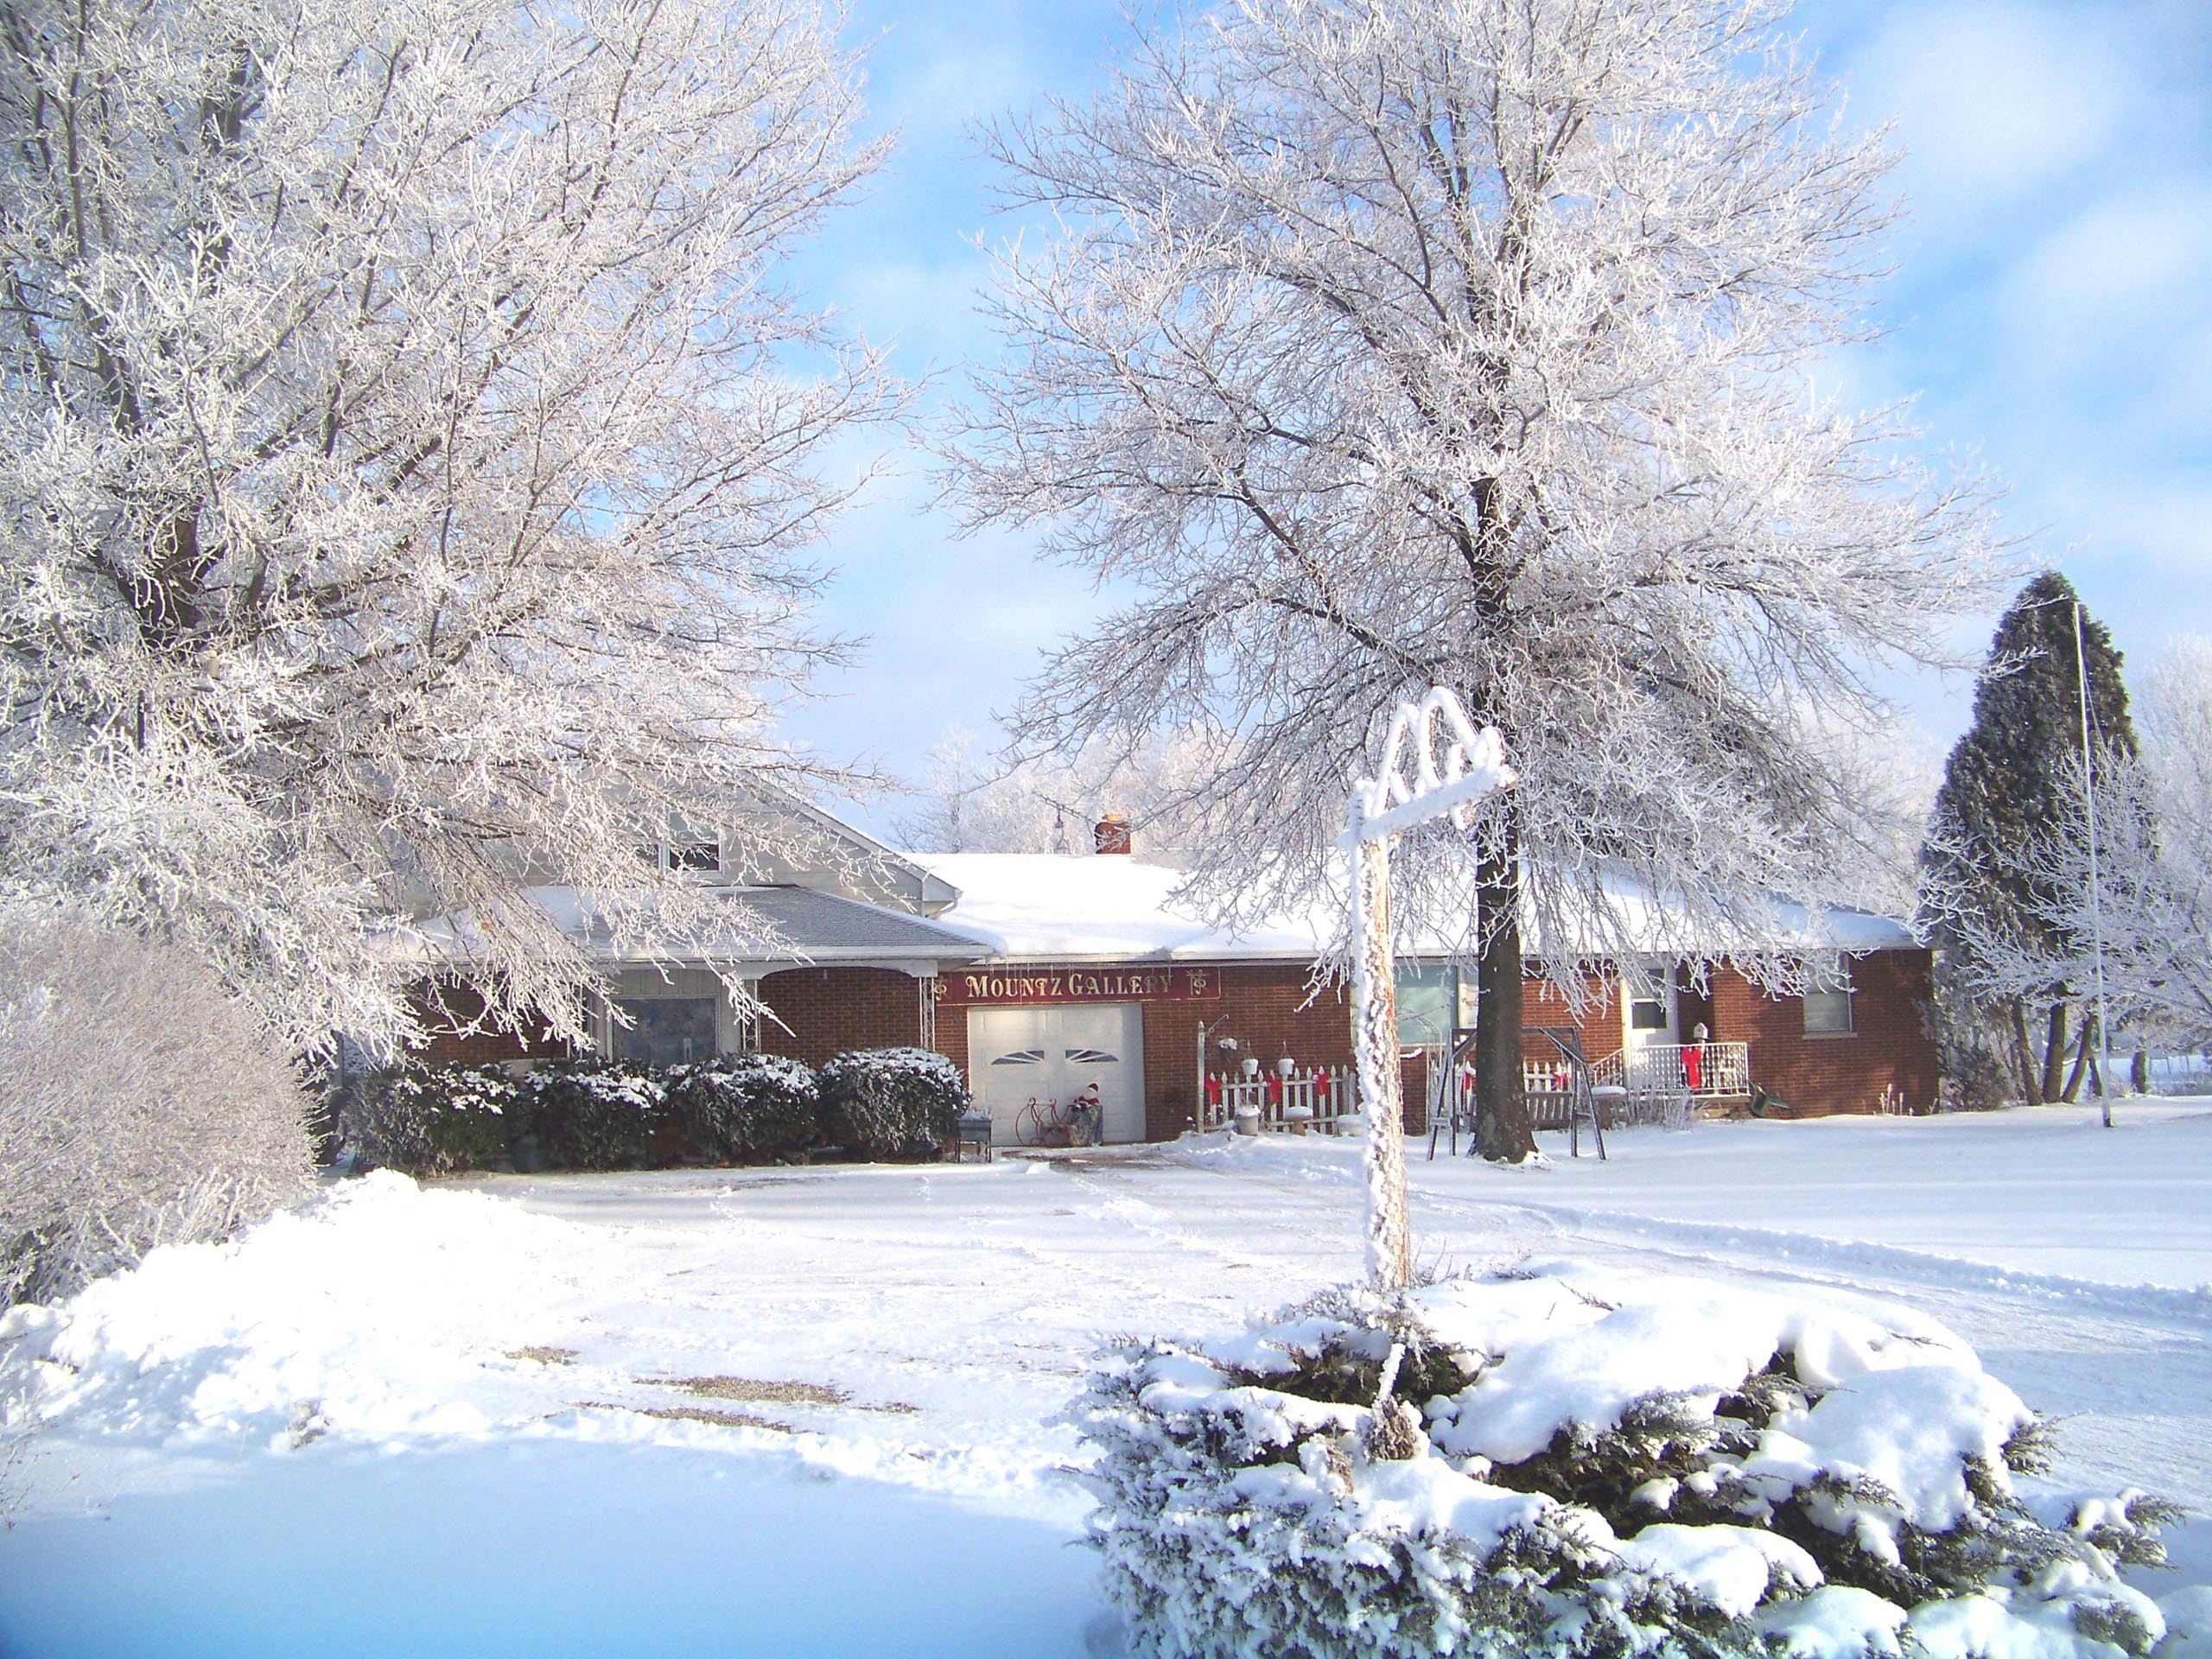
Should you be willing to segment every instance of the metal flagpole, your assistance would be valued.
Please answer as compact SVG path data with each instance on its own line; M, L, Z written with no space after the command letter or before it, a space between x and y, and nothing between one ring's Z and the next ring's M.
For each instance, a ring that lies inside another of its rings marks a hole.
M2077 598L2073 605L2077 653L2077 683L2079 690L2084 777L2084 795L2088 831L2094 957L2097 1007L2099 1061L2098 1087L2103 1128L2113 1128L2110 1098L2111 1061L2101 931L2101 906L2089 705L2088 696L2082 607Z

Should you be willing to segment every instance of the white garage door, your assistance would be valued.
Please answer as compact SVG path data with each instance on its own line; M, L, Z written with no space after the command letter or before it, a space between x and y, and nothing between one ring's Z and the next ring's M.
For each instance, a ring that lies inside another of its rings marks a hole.
M1145 1131L1141 1004L1125 1003L969 1009L969 1067L973 1090L993 1117L995 1141L1001 1146L1020 1145L1020 1115L1032 1100L1064 1108L1087 1085L1096 1083L1103 1107L1103 1140L1115 1143L1141 1141Z

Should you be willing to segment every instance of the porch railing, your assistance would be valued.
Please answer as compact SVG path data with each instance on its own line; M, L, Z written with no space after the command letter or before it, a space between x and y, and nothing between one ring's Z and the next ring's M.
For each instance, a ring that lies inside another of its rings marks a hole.
M1592 1089L1608 1090L1597 1103L1606 1128L1645 1126L1686 1127L1694 1120L1700 1102L1747 1097L1751 1092L1748 1044L1707 1042L1701 1045L1649 1045L1630 1056L1619 1051L1592 1059L1589 1070ZM1567 1128L1571 1108L1571 1079L1565 1064L1533 1058L1523 1061L1524 1088L1535 1128L1550 1129Z
M1356 1092L1351 1067L1313 1067L1293 1071L1287 1077L1272 1071L1249 1080L1238 1072L1208 1072L1198 1106L1198 1128L1209 1131L1233 1128L1240 1108L1250 1108L1262 1133L1344 1134L1343 1121L1357 1115Z
M1687 1045L1644 1045L1632 1054L1622 1050L1592 1061L1592 1086L1619 1086L1634 1093L1653 1091L1684 1093L1698 1098L1748 1096L1751 1089L1747 1043L1711 1042Z

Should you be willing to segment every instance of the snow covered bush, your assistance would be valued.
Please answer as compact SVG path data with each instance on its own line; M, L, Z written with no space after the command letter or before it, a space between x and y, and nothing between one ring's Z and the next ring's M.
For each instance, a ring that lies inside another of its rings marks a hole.
M771 1157L807 1145L817 1133L820 1080L811 1068L797 1060L779 1056L757 1055L672 1068L666 1075L667 1103L682 1134L696 1154L733 1162Z
M512 1142L526 1130L522 1082L501 1067L409 1066L356 1077L341 1087L334 1104L335 1134L340 1147L367 1166L396 1169L413 1175L436 1175L492 1167L508 1160Z
M912 1046L841 1052L821 1072L823 1125L830 1141L869 1156L924 1156L937 1154L956 1134L959 1116L971 1107L971 1097L957 1066L941 1054Z
M182 953L67 915L18 912L0 918L0 1302L55 1299L166 1243L215 1238L296 1199L311 1187L313 1169L304 1098L291 1069L264 1047L264 1029L251 1010L227 996L206 965Z
M1138 1654L1165 1656L1483 1654L1564 1659L1768 1655L1827 1659L1913 1653L1927 1659L2120 1659L2148 1654L2165 1629L2158 1605L2120 1580L2118 1567L2162 1560L2157 1530L2177 1511L2136 1493L2095 1498L2043 1489L2047 1428L1956 1337L1923 1319L1807 1306L1713 1285L1558 1269L1433 1282L1395 1301L1333 1293L1226 1340L1118 1344L1073 1413L1097 1454L1094 1538Z
M664 1139L670 1119L667 1089L662 1077L620 1062L577 1061L531 1075L525 1105L543 1155L552 1166L583 1170L632 1169L670 1160Z

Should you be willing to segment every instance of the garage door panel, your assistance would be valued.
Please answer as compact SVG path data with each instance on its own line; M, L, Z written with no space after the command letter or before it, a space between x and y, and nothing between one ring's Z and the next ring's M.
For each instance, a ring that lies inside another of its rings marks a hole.
M1019 1144L1019 1119L1032 1099L1065 1108L1088 1085L1096 1084L1104 1109L1103 1138L1111 1143L1143 1140L1142 1010L1137 1003L969 1009L970 1074L976 1096L993 1118L995 1139L1001 1145Z

